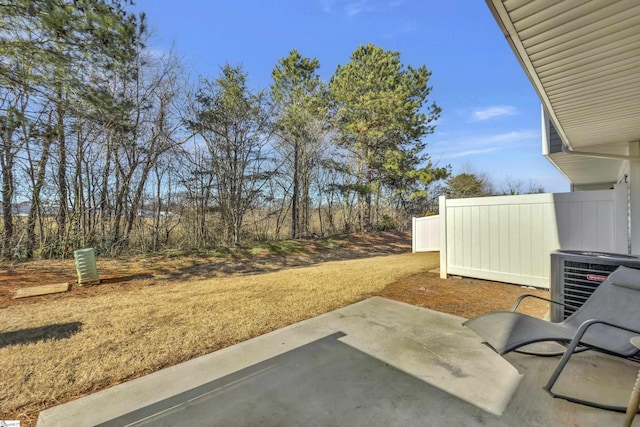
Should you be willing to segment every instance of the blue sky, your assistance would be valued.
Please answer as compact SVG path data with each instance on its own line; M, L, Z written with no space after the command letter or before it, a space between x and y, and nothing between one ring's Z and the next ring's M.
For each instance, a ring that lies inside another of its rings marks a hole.
M373 43L386 49L400 52L402 62L417 67L424 64L433 73L430 82L433 87L429 102L435 101L443 110L434 134L427 136L427 152L437 165L451 165L455 174L469 167L475 172L487 174L499 190L507 179L520 180L527 185L531 179L550 192L569 191L568 181L541 155L540 101L484 2L479 0L254 0L223 1L193 0L136 0L136 9L145 11L154 35L149 45L151 49L175 51L195 76L217 77L220 66L242 64L249 75L250 85L257 89L267 88L271 81L271 72L277 61L295 48L304 56L317 58L320 62L320 74L327 82L338 64L348 63L351 54L360 44Z

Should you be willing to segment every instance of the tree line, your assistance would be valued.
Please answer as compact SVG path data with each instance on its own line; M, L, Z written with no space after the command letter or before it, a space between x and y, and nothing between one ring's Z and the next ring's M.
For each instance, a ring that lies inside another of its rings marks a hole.
M293 50L274 65L270 87L254 91L242 66L225 64L216 76L202 76L193 85L173 52L158 55L145 48L148 33L145 15L130 13L131 0L0 0L0 166L2 178L2 238L0 252L3 259L66 257L76 248L92 246L105 255L238 244L249 239L276 239L390 228L405 225L410 216L426 212L434 201L434 184L451 176L449 168L433 165L425 151L425 137L432 133L441 110L430 98L429 71L424 65L416 68L401 62L399 53L370 44L358 46L346 64L338 66L328 82L318 76L319 61Z

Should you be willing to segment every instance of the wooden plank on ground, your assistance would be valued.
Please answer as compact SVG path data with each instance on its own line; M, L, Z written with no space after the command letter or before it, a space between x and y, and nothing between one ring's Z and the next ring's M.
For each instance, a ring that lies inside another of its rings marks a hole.
M22 288L17 290L14 299L28 297L50 294L55 293L64 292L69 290L69 283L57 283L59 284L54 284Z

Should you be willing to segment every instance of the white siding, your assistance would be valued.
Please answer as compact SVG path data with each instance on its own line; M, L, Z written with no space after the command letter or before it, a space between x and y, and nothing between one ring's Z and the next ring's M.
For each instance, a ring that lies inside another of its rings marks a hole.
M628 246L628 237L626 216L627 204L627 194L626 185L617 185L615 190L604 190L584 192L491 197L449 200L443 197L440 202L441 234L441 275L452 274L540 287L549 287L550 252L560 249L626 253Z

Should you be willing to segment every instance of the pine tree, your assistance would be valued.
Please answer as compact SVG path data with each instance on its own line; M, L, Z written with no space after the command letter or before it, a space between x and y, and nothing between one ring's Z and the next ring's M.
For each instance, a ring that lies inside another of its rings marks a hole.
M290 177L293 188L291 198L291 233L292 239L308 233L311 198L309 194L312 168L317 163L321 153L322 133L325 126L327 114L325 85L316 73L319 67L319 60L302 57L296 49L290 52L289 56L281 59L272 72L271 94L275 105L278 150L290 166Z
M433 121L438 118L441 110L435 103L423 108L432 89L427 84L431 73L425 66L415 68L401 64L399 52L387 51L370 43L357 48L346 65L338 67L330 82L330 93L335 105L335 115L340 134L341 145L354 154L358 160L356 171L362 208L362 226L366 232L372 229L372 196L387 179L387 183L398 182L398 177L409 177L427 157L422 153L425 147L424 136L434 131Z

